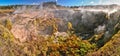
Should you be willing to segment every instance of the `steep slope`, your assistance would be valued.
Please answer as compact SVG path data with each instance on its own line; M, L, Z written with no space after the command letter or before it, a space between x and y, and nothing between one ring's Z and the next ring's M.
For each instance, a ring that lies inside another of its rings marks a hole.
M0 56L6 56L11 55L12 49L13 47L11 46L15 44L13 44L15 41L15 39L12 33L6 28L2 25L0 25Z
M112 37L109 42L108 42L102 47L97 51L92 53L91 55L90 53L86 56L117 56L118 55L119 56L120 54L120 31Z

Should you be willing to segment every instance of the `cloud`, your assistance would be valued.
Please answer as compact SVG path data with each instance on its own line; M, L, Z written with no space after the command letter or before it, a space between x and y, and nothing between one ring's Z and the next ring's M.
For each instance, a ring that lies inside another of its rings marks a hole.
M38 5L40 3L32 3L32 5Z
M101 0L101 4L119 4L120 6L120 0Z
M94 1L89 2L92 4L94 4Z

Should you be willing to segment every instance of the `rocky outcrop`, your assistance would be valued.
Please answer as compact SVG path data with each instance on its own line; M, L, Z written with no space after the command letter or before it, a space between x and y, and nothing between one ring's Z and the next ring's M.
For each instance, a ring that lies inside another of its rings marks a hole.
M88 11L81 11L74 14L74 19L71 20L71 21L73 25L73 27L74 27L76 32L84 33L88 33L89 32L94 31L94 29L98 27L100 25L102 25L106 23L107 22L106 13L99 11L101 12L97 12L93 11L92 12Z

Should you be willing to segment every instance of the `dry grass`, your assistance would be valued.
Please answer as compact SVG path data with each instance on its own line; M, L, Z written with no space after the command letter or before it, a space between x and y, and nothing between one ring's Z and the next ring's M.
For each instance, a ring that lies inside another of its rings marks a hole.
M12 9L7 9L3 10L5 9L0 9L0 13L11 13L15 11Z

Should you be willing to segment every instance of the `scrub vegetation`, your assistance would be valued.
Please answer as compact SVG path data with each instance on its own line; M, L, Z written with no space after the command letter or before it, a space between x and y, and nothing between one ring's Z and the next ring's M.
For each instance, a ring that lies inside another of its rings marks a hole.
M71 11L66 11L69 12L64 15L62 13L61 15L66 17L59 18L59 17L52 16L52 14L49 14L49 11L42 10L40 10L40 16L37 10L35 11L33 10L32 12L28 10L27 12L25 9L25 11L18 13L18 11L11 10L12 7L7 7L9 9L7 9L4 7L0 7L1 8L3 8L0 11L0 56L120 56L120 17L119 15L120 11L116 12L115 12L109 16L106 13L102 12L93 12L89 11L83 12L75 12L74 14L72 10L73 16L73 19L65 20L69 16L71 17L71 15L65 15L67 14L70 14ZM57 11L53 11L57 14L56 15L62 12L65 12L65 10L59 10ZM34 14L38 14L37 16ZM4 8L6 9L7 10L4 10Z

